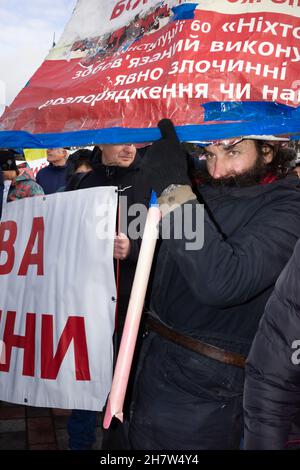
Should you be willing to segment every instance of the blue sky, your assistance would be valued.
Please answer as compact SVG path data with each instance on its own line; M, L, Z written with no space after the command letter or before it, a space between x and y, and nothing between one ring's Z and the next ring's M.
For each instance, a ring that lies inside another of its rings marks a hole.
M0 116L2 112L5 104L9 105L14 98L41 64L46 56L52 44L54 31L56 34L56 39L58 39L71 15L73 9L76 4L76 0L0 0Z

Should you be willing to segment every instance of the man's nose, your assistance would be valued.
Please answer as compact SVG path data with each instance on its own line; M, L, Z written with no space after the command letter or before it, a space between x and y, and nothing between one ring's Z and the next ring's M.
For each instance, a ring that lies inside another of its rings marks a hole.
M124 151L129 153L130 152L132 151L132 146L133 148L132 144L127 144L129 145L124 145L123 149Z
M211 176L216 179L218 179L226 176L227 172L226 170L226 166L223 161L216 158L214 162L214 166L213 167Z

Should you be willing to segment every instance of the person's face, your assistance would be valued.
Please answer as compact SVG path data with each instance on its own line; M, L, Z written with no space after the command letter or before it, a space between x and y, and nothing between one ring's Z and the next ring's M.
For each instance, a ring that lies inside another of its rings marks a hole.
M64 159L65 161L67 155L67 151L63 148L53 148L55 149L50 148L52 149L47 149L47 161L50 163L64 162Z
M294 172L296 173L299 178L300 178L300 166L298 166L294 168Z
M74 172L75 174L80 173L86 173L92 171L92 170L91 166L88 165L84 163L82 163Z
M258 157L258 152L254 140L244 140L232 145L213 144L206 147L204 153L206 158L208 174L214 179L221 179L233 177L240 175L249 171L255 167ZM263 151L263 155L264 163L270 163L273 157L273 153L269 147L266 147Z
M17 171L13 170L6 170L4 171L3 172L3 178L4 180L8 180L13 181L17 176Z
M110 166L129 167L133 162L135 158L136 154L136 147L131 144L124 144L116 145L108 144L104 144L99 146L102 151L102 163L105 165Z

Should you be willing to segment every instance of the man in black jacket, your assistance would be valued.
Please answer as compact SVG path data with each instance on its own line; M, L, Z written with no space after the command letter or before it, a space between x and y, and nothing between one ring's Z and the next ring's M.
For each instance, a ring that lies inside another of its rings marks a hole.
M239 449L243 426L242 396L244 377L244 359L248 352L266 303L273 290L276 279L287 261L300 234L300 195L299 182L295 176L286 176L284 152L276 141L260 141L245 137L221 142L213 142L205 148L207 170L200 176L199 195L204 205L204 223L196 225L196 233L204 229L203 248L189 248L185 235L162 240L153 283L148 332L140 356L140 367L130 428L130 438L133 449L181 450L188 449ZM172 211L175 220L180 220L177 215L183 212L183 225L197 214L199 203L191 188L187 173L186 160L171 122L163 119L159 124L163 138L154 144L142 160L149 182L157 193L164 220Z
M244 401L245 417L245 449L264 450L291 448L300 449L300 293L299 289L300 269L300 242L298 241L292 257L277 281L274 292L268 302L261 322L255 337L247 360Z
M69 181L66 190L75 189L81 189L102 186L118 186L120 193L120 224L118 232L115 237L114 250L115 271L117 277L119 272L119 279L117 279L118 291L118 305L116 323L117 350L120 341L126 314L141 241L141 237L132 239L127 231L128 226L135 217L128 215L128 210L135 204L142 204L146 212L151 194L151 190L141 171L141 159L134 145L127 144L119 145L104 144L95 147L91 159L93 166L93 171L81 175L77 174ZM91 411L74 410L69 420L68 429L70 438L69 445L71 449L78 450L90 448L95 439L96 413ZM121 442L123 437L116 422L112 426L113 430L104 435L104 446L111 448L127 446ZM138 231L142 234L142 226ZM117 262L119 262L119 271L117 269ZM114 433L114 426L118 427Z
M122 332L137 261L141 242L141 238L130 238L130 234L127 234L128 227L134 218L134 216L128 214L129 209L135 204L140 204L147 208L149 203L151 192L151 188L141 170L141 158L135 146L130 144L113 145L109 144L105 144L95 147L91 159L93 165L94 171L88 173L83 176L77 186L78 189L90 188L100 186L118 186L120 193L120 225L118 228L119 233L115 236L114 252L115 266L116 268L116 261L120 259L118 320L119 339Z

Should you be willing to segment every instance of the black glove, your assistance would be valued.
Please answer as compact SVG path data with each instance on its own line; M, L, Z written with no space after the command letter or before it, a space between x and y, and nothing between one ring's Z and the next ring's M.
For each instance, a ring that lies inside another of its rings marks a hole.
M191 185L188 175L188 170L186 153L182 149L174 127L172 121L168 119L163 119L157 123L162 135L162 138L152 144L150 148L145 154L142 161L142 168L144 173L152 188L156 193L159 198L163 190L172 184L185 185Z

